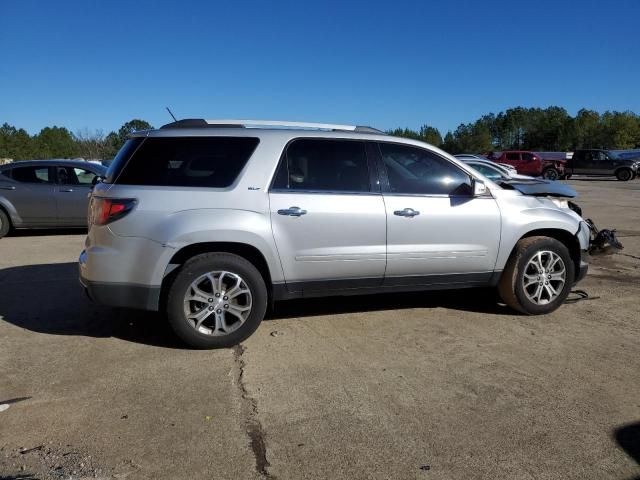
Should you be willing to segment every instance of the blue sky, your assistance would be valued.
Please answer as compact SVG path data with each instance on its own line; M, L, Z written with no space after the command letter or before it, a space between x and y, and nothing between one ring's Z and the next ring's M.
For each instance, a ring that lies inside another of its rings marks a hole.
M217 2L213 1L129 2L0 0L0 124L5 121L34 133L46 125L66 126L73 131L84 128L108 131L133 118L142 118L157 126L170 121L164 107L169 105L179 118L255 118L366 124L386 129L398 126L416 128L427 122L444 132L485 113L515 106L564 106L572 115L580 108L640 111L640 1L460 1L306 1Z

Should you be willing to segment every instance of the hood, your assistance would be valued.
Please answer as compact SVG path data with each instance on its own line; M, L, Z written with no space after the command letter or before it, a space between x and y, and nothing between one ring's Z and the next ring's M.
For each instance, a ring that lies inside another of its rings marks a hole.
M504 189L516 190L524 195L535 196L544 196L575 198L578 194L574 189L566 185L559 182L539 179L533 179L529 180L521 179L511 179L507 180L502 180L497 183Z

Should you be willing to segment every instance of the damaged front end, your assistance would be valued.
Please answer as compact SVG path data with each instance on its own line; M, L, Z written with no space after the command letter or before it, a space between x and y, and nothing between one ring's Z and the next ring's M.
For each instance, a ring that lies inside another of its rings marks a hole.
M567 199L574 198L578 195L574 189L564 184L559 182L537 179L526 180L516 179L504 180L499 183L502 188L516 190L526 196L546 197L558 206L562 208L569 208L584 219L582 208L574 202ZM588 231L588 247L584 249L591 255L595 254L610 253L615 250L620 250L624 248L616 236L616 229L605 229L599 230L592 219L587 218L581 223L581 227ZM586 236L586 231L582 234ZM580 230L577 235L580 235Z
M605 229L599 230L592 219L588 218L583 221L588 227L590 235L589 236L589 246L588 251L590 255L602 253L610 253L614 250L623 250L623 246L616 236L616 229ZM569 208L580 216L582 217L582 207L571 201L567 202Z

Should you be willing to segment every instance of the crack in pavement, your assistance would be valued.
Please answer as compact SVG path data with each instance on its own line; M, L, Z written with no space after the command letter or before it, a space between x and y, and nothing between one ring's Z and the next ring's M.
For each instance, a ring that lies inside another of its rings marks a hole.
M236 372L235 378L240 389L242 401L241 408L241 414L245 421L245 429L250 441L250 446L255 458L255 468L257 473L267 480L274 480L277 478L270 474L266 469L271 466L267 459L266 454L265 432L258 417L257 401L249 395L244 380L244 372L246 365L243 355L245 351L245 347L240 344L233 347L233 355Z

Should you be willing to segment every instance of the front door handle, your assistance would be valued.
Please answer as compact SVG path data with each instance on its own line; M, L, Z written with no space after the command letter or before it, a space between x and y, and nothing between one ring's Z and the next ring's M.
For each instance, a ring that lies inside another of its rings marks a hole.
M307 211L296 206L294 206L287 209L281 209L276 212L280 215L284 215L298 217L307 213Z
M16 190L16 187L14 186L0 186L0 189L5 190Z
M75 191L71 188L63 188L65 189L60 189L59 192L68 193Z
M420 212L411 208L406 208L402 210L398 210L394 211L394 215L399 216L407 217L411 218L420 214Z

